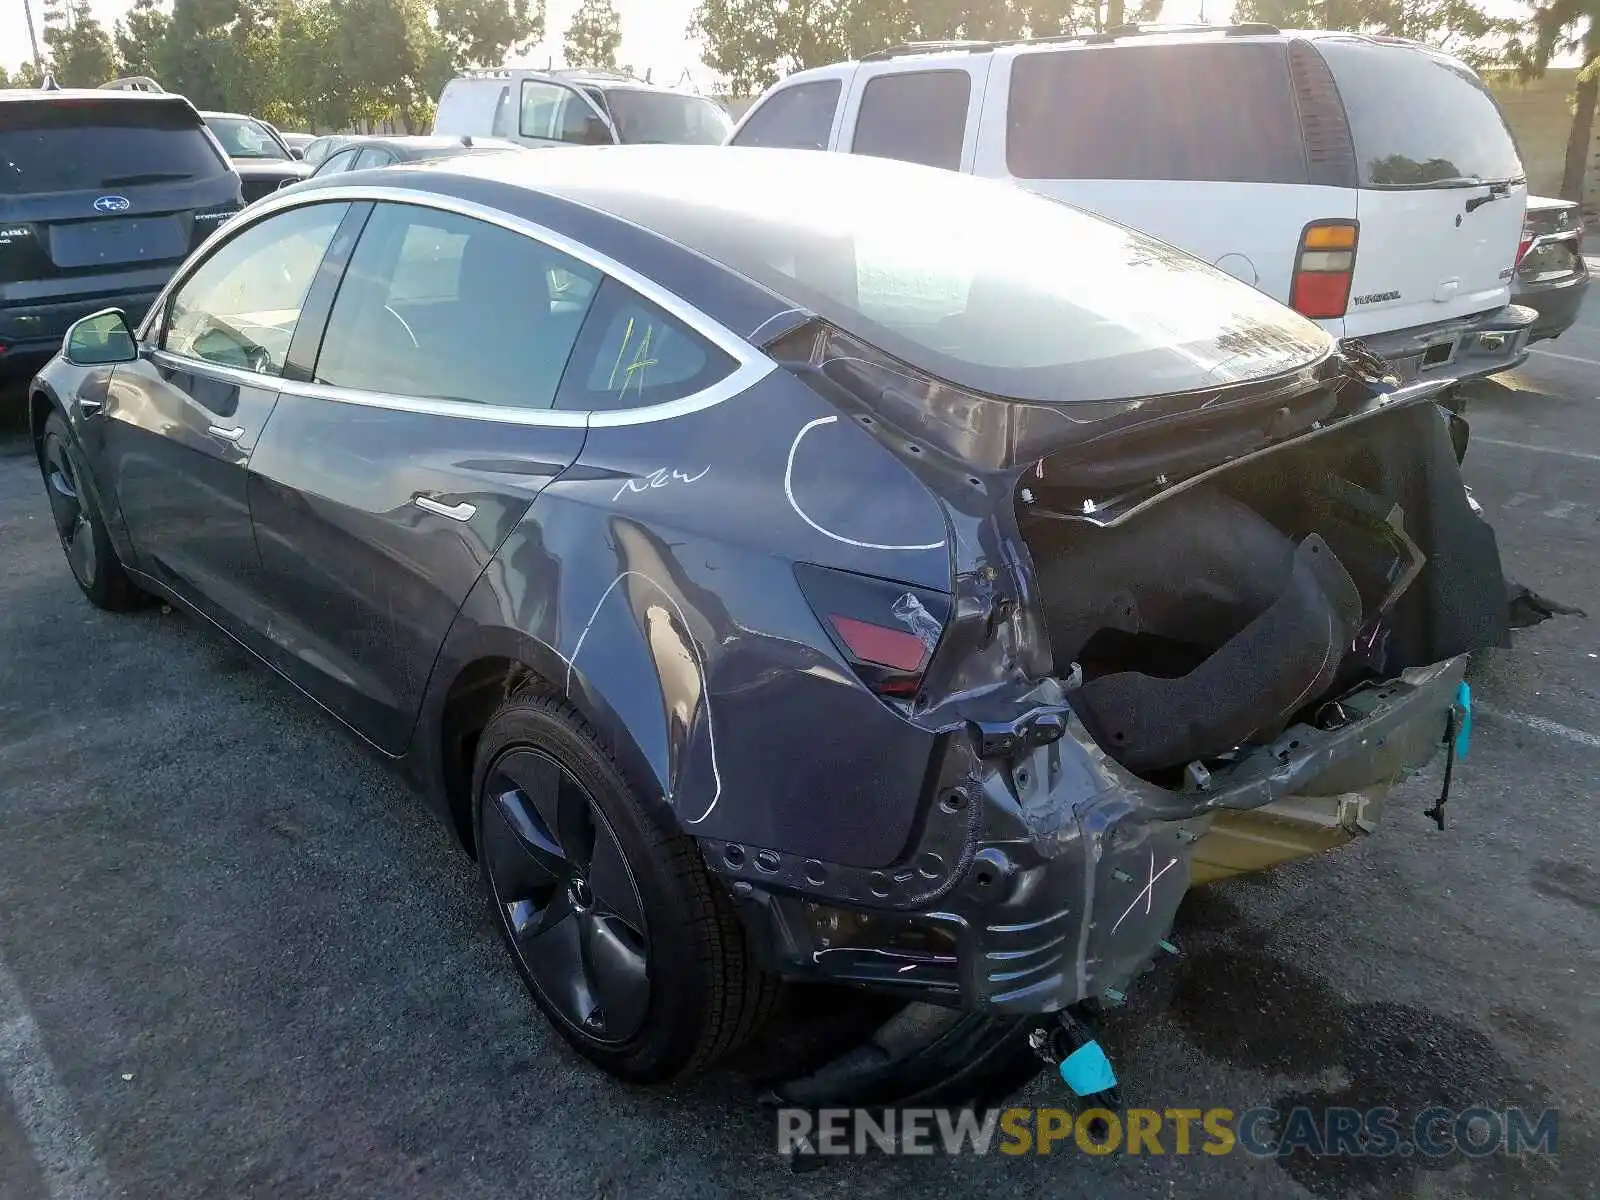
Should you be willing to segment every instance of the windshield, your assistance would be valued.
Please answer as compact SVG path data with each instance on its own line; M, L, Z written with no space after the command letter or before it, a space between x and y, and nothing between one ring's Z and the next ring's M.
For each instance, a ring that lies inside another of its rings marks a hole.
M701 97L626 89L614 89L607 92L605 97L622 143L627 144L663 143L701 145L721 145L731 131L732 125L725 112L715 104Z
M1404 188L1472 185L1521 179L1524 173L1517 149L1499 107L1474 71L1455 60L1411 47L1329 38L1317 42L1334 76L1349 117L1363 188Z
M1272 375L1313 362L1330 350L1330 337L1278 302L1169 245L1010 185L887 160L841 155L810 155L802 171L793 160L802 152L725 148L649 168L649 158L623 154L605 164L628 174L599 203L731 267L860 338L934 375L981 393L1038 401L1100 401L1214 387Z
M247 118L223 117L207 117L206 125L216 137L230 157L238 159L283 159L287 157L269 131L258 122Z
M164 103L75 101L69 104L13 102L0 106L0 195L109 188L219 176L228 171L200 130L197 118L186 106Z

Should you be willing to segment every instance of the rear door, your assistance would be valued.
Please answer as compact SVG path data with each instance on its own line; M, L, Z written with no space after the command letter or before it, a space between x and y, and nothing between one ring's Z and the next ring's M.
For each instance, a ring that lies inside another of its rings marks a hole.
M1526 203L1526 181L1516 146L1497 105L1475 73L1455 60L1417 47L1330 37L1315 42L1334 75L1349 118L1359 177L1359 241L1346 326L1352 337L1410 328L1493 310L1508 302Z
M263 568L270 658L297 684L384 750L399 753L407 741L434 658L469 590L544 487L576 460L584 442L586 417L552 410L560 378L601 278L599 271L520 232L429 204L375 204L346 267L329 265L314 294L333 298L320 348L285 381L271 422L250 463L250 505Z
M53 98L46 91L40 98L0 102L0 285L0 345L59 341L70 321L110 302L125 302L135 323L143 314L134 292L147 304L169 279L174 268L240 205L239 180L203 129L199 116L183 98L107 92L104 98Z
M1333 184L1306 145L1289 42L1282 38L1214 37L1203 39L1162 36L1103 46L1024 49L995 56L975 168L979 174L1003 178L1164 239L1287 304L1301 234L1312 222L1352 220L1357 214L1353 189ZM1325 320L1322 326L1337 335L1342 323Z

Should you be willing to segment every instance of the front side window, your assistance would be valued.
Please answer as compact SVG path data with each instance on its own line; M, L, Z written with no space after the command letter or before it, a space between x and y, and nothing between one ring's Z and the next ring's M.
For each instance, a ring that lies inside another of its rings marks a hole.
M608 278L601 284L561 387L557 406L564 409L606 411L641 407L676 400L698 392L730 374L737 365L733 359L675 318L620 283Z
M358 153L356 149L349 149L333 155L321 163L313 174L323 176L346 171L350 169Z
M1013 62L1007 112L1007 165L1012 176L1024 179L1158 180L1305 184L1309 178L1285 45L1277 43L1222 42L1101 47L1020 54Z
M600 280L599 272L523 234L454 213L401 203L377 205L354 251L333 308L314 376L318 383L367 391L531 409L549 409Z
M1523 169L1516 146L1494 99L1477 76L1460 62L1411 47L1329 38L1316 42L1335 78L1349 118L1363 187L1400 188L1502 182L1522 178Z
M590 103L576 91L563 85L535 79L524 79L521 85L519 132L524 137L575 144L609 144L612 140L609 129Z
M796 84L781 88L767 97L749 116L732 139L732 145L778 148L827 150L841 91L841 81L833 79Z
M492 120L491 135L495 137L508 137L512 135L511 116L510 87L503 87L500 91L495 107Z
M949 169L960 169L971 89L971 76L962 69L882 74L868 81L861 99L851 152L896 159Z
M161 346L170 353L267 375L281 374L304 301L328 247L348 208L347 203L319 203L285 211L260 221L224 243L183 282L172 298Z

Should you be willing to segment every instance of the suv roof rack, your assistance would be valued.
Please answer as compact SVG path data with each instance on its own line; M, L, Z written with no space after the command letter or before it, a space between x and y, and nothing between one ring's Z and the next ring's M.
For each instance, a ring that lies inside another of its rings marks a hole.
M165 89L153 78L148 76L132 76L114 79L98 86L98 90L111 90L134 91L157 93L164 93Z
M1270 36L1282 33L1278 27L1264 22L1246 22L1225 25L1213 24L1152 24L1125 23L1104 31L985 41L946 40L900 43L863 55L859 61L866 62L884 61L899 57L935 53L986 53L1002 47L1072 43L1103 44L1127 37L1180 33L1220 33L1226 36Z

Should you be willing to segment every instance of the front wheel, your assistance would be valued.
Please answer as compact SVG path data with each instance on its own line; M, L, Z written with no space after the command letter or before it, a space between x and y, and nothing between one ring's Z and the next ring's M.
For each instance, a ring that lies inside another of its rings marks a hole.
M95 606L110 611L126 611L137 607L147 598L133 583L124 570L80 468L80 460L73 450L67 425L59 413L52 413L46 422L39 460L55 526L70 568L81 591Z
M531 995L558 1032L583 1056L617 1077L636 1082L660 1082L704 1068L747 1039L774 1005L777 982L756 964L730 901L709 876L692 839L664 827L646 811L606 748L575 710L557 697L524 692L504 703L480 736L474 771L474 833L477 854L497 926Z

